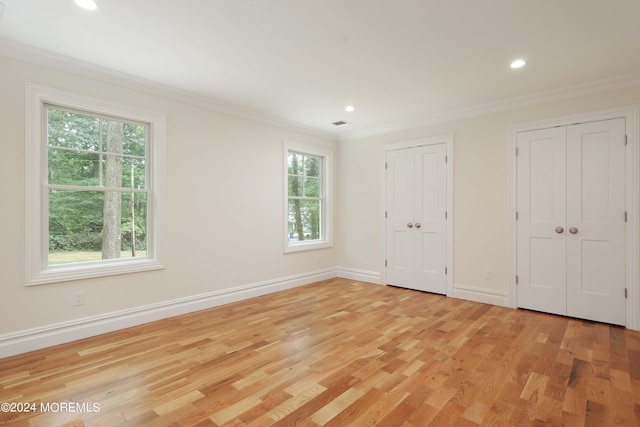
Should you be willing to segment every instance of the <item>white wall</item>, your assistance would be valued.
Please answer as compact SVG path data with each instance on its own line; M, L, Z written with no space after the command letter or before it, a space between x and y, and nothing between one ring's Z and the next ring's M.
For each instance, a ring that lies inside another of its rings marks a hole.
M120 313L155 304L187 300L249 285L276 284L265 291L295 285L321 277L311 273L329 271L334 277L338 254L335 248L283 255L283 141L287 140L336 150L336 141L326 136L258 122L216 112L210 109L174 100L160 89L150 92L105 82L99 73L90 78L0 56L0 145L0 224L4 225L0 242L0 358L3 346L15 346L16 342L42 339L44 335L66 329L51 326L67 326ZM156 271L28 287L24 285L25 246L24 145L25 82L42 85L166 114L168 119L168 215L167 232L168 268ZM72 306L72 293L79 290L85 291L86 305L76 307ZM209 298L204 305L231 300ZM237 294L231 299L256 295L246 292ZM104 325L91 331L108 330ZM32 342L24 345L24 349L32 348ZM84 333L69 334L72 339Z
M519 108L402 131L340 142L339 147L341 185L339 218L342 240L339 249L339 261L346 267L382 273L384 266L382 226L383 216L382 204L383 190L381 184L383 145L420 138L454 134L454 275L455 295L480 301L507 304L508 238L508 177L507 166L508 126L520 123L632 105L640 103L640 86L600 94L549 102L524 108ZM493 280L484 280L485 269L493 270Z
M476 288L498 301L507 295L507 126L514 124L640 103L640 87L526 107L387 134L336 143L331 137L228 115L192 103L177 101L174 92L114 83L116 79L85 72L75 74L0 56L0 207L0 223L5 225L0 242L0 356L11 354L175 313L204 307L304 283L336 274L336 265L348 275L367 277L383 276L384 263L382 231L382 145L446 134L454 134L454 283L460 288ZM167 114L168 120L168 213L167 234L168 268L164 270L29 287L24 287L24 114L26 81ZM315 145L335 150L335 248L283 255L282 140ZM73 307L72 294L79 289L86 293L86 305ZM485 268L493 270L493 281L483 280ZM254 290L238 291L256 285Z

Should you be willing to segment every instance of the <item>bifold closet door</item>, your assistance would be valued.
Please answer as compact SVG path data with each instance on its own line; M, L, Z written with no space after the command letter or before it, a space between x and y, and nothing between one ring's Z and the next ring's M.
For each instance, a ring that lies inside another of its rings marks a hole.
M517 168L517 269L518 273L517 300L518 307L615 324L625 324L625 234L626 176L625 119L608 120L519 133L517 140L518 151Z
M387 283L393 285L442 294L446 294L446 207L447 201L446 144L435 144L418 147L389 151L386 158L386 216L386 237Z

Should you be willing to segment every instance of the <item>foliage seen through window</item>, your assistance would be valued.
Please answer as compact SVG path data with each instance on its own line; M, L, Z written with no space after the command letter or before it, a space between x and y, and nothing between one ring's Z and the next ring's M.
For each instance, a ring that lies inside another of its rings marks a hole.
M323 157L289 151L288 156L288 234L290 242L322 239L323 181L322 171L323 167Z
M48 264L58 264L146 255L147 200L146 169L148 125L72 111L47 105L47 154L49 249Z

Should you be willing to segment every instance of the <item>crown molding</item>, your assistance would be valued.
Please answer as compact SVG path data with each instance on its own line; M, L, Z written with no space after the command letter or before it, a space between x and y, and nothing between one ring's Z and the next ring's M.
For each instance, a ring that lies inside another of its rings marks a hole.
M221 113L254 121L269 125L340 142L401 131L513 109L621 89L629 87L640 86L640 73L629 74L516 97L426 116L420 118L373 128L341 133L327 131L231 103L180 89L83 61L28 45L0 38L0 55L107 83L113 84Z
M337 140L337 134L319 129L282 118L210 97L183 90L129 74L79 60L63 55L28 45L0 38L0 55L79 76L119 86L172 100L207 109L224 114L254 121L273 126L307 134L312 136Z
M636 86L640 86L640 73L634 73L565 87L506 99L428 116L418 119L396 123L391 125L339 134L340 142L416 128L498 112L560 100L573 98L622 89Z

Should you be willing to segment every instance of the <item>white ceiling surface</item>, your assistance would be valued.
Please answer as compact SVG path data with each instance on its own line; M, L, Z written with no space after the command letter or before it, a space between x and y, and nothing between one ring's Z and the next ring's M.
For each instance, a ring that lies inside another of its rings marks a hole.
M518 97L609 78L640 74L640 0L183 0L99 0L99 10L92 12L79 9L72 0L0 0L5 5L0 24L0 38L51 52L203 96L256 113L339 134L365 132ZM524 69L511 70L508 63L520 56L529 62ZM343 119L353 123L338 128L330 123ZM347 104L356 106L353 114L343 111Z

